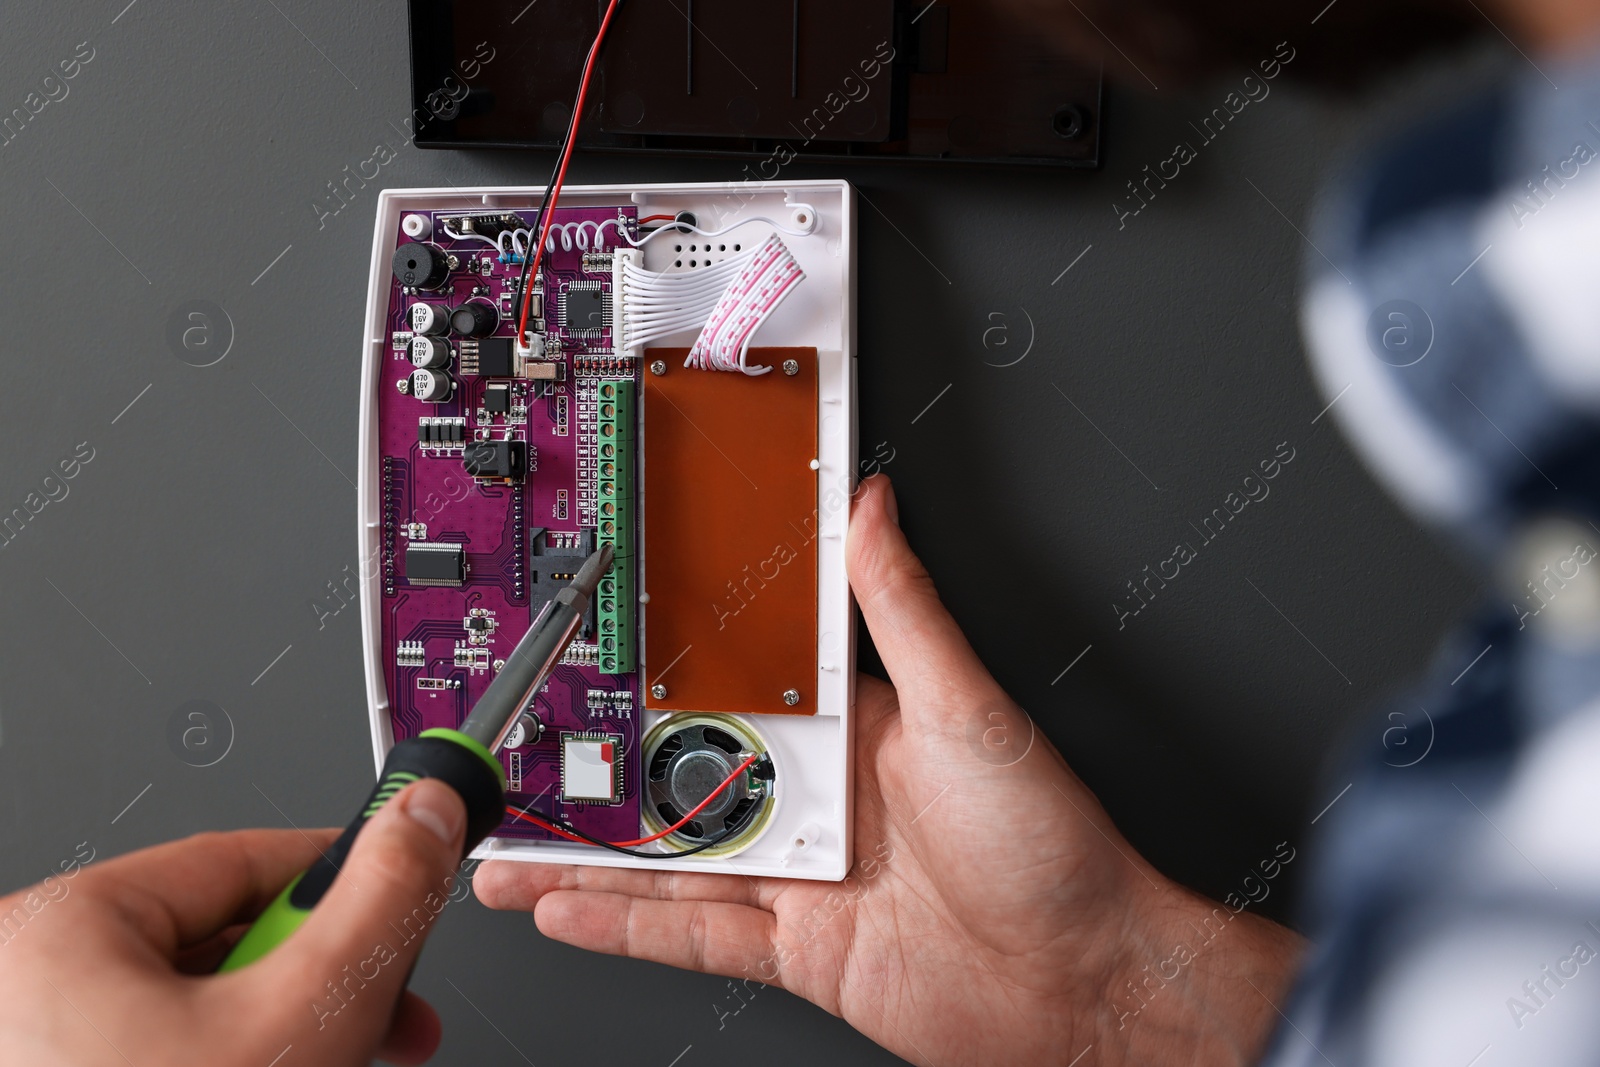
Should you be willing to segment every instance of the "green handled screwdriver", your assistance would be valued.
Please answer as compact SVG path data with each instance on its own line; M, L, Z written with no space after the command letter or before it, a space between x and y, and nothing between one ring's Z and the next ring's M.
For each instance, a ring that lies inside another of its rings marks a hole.
M408 784L423 778L437 778L458 791L467 808L467 830L462 858L501 824L506 806L504 774L497 755L512 728L543 685L575 636L602 577L612 565L612 547L605 546L588 558L571 583L546 604L458 731L436 727L394 746L363 809L319 859L285 888L237 943L219 970L236 970L266 955L300 927L334 882L364 824Z

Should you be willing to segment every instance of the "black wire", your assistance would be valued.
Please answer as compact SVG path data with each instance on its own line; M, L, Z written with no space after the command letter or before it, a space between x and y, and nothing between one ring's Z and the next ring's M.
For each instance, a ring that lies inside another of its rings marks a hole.
M532 226L532 242L539 242L543 219L547 208L554 209L548 201L561 171L561 163L569 142L575 138L582 118L578 111L578 98L583 95L584 87L580 70L580 81L574 101L574 112L566 132L556 146L556 154L551 176L545 185L540 204ZM530 243L527 248L520 284L521 294L514 322L520 324L526 304L531 294L531 276L536 244ZM595 55L596 69L604 48L605 40L600 40ZM519 324L516 341L519 345L524 341ZM617 0L617 6L620 13L623 0Z
M760 805L751 809L747 816L738 823L725 829L717 837L684 850L672 852L650 852L623 847L590 836L570 825L538 809L530 807L517 809L526 815L530 815L577 837L588 843L628 856L654 859L687 857L707 850L721 843L750 824L753 819L764 807L767 801L764 797Z
M566 136L557 146L555 169L546 184L539 208L535 216L531 229L532 242L527 246L519 287L521 293L514 322L519 330L516 344L521 345L524 340L520 332L523 312L530 295L530 279L536 242L541 241L542 221L550 194L559 171L561 159L565 152Z

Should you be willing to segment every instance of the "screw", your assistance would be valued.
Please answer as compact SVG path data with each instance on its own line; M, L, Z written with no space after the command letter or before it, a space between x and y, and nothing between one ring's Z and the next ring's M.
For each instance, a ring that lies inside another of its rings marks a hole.
M792 707L798 705L801 700L801 693L797 690L792 688L787 690L783 694L783 699L785 704Z
M410 378L399 379L395 384L397 389L401 394L406 395L410 394Z
M797 360L790 359L784 361L782 365L783 372L790 377L798 374L800 368Z
M1052 127L1055 133L1065 140L1075 140L1081 137L1087 127L1089 119L1085 110L1077 105L1067 105L1057 110L1052 117Z
M651 373L659 376L666 374L667 366L664 360L655 360L650 365Z
M650 693L653 699L660 700L665 699L667 695L667 690L665 686L659 683L651 686Z

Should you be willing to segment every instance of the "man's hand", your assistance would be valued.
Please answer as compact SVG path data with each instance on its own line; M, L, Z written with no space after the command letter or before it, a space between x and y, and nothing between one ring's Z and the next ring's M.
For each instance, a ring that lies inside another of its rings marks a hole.
M405 789L366 825L334 886L297 933L263 959L228 974L211 975L248 923L337 836L337 831L256 831L202 835L56 875L0 900L0 1033L5 1033L3 1061L40 1067L124 1067L129 1063L175 1067L264 1067L273 1064L366 1065L376 1053L399 1065L421 1063L437 1048L439 1019L424 1001L402 990L430 926L447 899L462 845L466 813L458 796L440 782L422 781Z
M1092 795L978 661L898 528L893 493L885 477L864 483L851 516L849 559L852 586L893 685L860 677L857 696L856 865L843 884L492 862L478 869L475 892L490 907L530 910L544 934L576 946L782 986L839 1016L898 1055L922 1065L1067 1063L1093 1043L1095 1065L1160 1061L1202 1065L1251 1063L1267 1036L1299 951L1299 938L1281 927L1202 899L1168 881L1133 851Z

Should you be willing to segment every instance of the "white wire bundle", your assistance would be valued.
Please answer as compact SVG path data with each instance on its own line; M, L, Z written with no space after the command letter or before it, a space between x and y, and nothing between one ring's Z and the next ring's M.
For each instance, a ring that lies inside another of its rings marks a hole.
M793 255L778 235L774 234L759 248L733 281L708 315L705 326L685 361L685 367L704 370L737 371L753 376L770 372L771 366L752 368L747 365L748 350L753 336L762 324L806 276Z
M756 256L753 250L709 267L690 271L656 272L643 269L630 256L622 265L620 303L626 309L619 348L641 347L675 333L702 327L731 283Z

